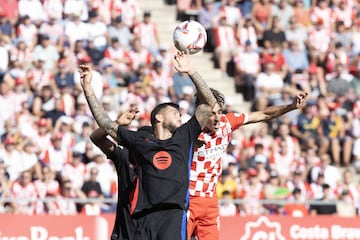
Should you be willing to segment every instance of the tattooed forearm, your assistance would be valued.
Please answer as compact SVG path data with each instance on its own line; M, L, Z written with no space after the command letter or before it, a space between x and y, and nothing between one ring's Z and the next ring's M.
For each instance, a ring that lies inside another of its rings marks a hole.
M102 105L96 97L94 92L91 86L85 86L83 87L85 95L91 111L94 117L94 118L99 126L101 128L108 134L115 139L117 138L117 132L118 124L111 120L107 113L105 111Z
M209 105L205 104L201 104L196 108L195 112L195 116L199 123L199 124L203 130L204 126L205 127L208 121L208 120L212 115L212 109Z
M216 101L216 99L208 86L204 80L199 73L195 71L193 74L189 75L193 82L197 90L197 94L199 99L203 102L211 106L212 107L215 105Z

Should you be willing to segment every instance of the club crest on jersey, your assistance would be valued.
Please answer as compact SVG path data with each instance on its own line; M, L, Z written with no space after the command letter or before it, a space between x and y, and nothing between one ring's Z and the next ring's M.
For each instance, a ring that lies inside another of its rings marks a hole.
M158 151L153 157L153 164L156 168L160 170L164 170L168 168L169 168L172 163L172 158L170 154L168 152L164 151Z

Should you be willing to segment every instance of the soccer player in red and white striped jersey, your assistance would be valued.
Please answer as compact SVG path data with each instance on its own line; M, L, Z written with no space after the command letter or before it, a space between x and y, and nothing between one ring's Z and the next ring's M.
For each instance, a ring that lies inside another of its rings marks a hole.
M273 119L293 110L302 108L306 103L308 93L300 93L294 97L293 104L278 106L271 106L262 111L247 113L232 113L222 114L222 107L224 104L224 95L217 91L212 89L214 95L218 102L213 109L213 114L202 133L199 135L197 145L194 150L194 156L191 164L189 192L190 194L190 206L188 212L188 240L193 235L195 228L198 240L210 239L218 239L219 235L219 215L218 200L215 189L222 171L221 160L231 139L231 135L232 131L246 124L254 123ZM196 104L202 101L198 97Z

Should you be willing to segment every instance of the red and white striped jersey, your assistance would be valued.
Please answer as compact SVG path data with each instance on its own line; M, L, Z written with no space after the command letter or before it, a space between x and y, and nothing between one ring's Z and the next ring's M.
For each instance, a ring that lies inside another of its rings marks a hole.
M158 36L158 32L157 25L153 22L151 22L147 24L143 22L141 22L135 26L133 32L136 37L140 38L142 45L143 46L148 49L154 48L157 44L156 40L156 36Z
M147 50L145 48L140 51L141 52L130 51L129 53L130 63L132 67L132 69L137 70L140 64L145 64L143 65L148 66L151 64L152 58L151 53Z
M221 117L220 128L215 132L208 132L204 131L199 135L198 140L203 145L195 147L193 159L191 164L190 175L190 185L189 190L191 196L206 197L213 197L216 193L215 188L222 171L221 160L231 139L231 135L232 131L238 128L247 122L248 114L229 113L224 115Z
M324 53L328 51L330 45L332 34L330 30L325 30L327 29L323 28L320 30L316 30L315 27L311 27L313 28L310 28L308 33L309 35L309 42L310 44L314 49Z
M35 187L33 183L32 182L26 185L26 186L22 185L19 181L15 181L11 188L12 196L12 197L16 199L16 205L17 211L18 211L24 214L28 214L31 215L37 212L36 209L36 204L38 197L38 195Z
M236 46L236 35L232 27L228 26L219 26L214 29L215 34L215 46L218 47L226 47L231 49L232 48Z

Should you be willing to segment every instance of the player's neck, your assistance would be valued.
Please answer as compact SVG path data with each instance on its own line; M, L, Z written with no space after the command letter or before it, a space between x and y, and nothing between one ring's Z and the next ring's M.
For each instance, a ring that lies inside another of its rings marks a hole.
M168 129L158 126L154 129L154 134L157 139L162 140L166 140L171 138L173 134Z

